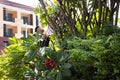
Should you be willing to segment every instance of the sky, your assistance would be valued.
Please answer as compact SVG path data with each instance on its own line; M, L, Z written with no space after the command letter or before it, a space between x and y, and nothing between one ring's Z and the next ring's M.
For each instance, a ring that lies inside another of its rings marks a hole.
M22 4L27 5L32 7L36 7L39 2L39 0L8 0L11 1Z

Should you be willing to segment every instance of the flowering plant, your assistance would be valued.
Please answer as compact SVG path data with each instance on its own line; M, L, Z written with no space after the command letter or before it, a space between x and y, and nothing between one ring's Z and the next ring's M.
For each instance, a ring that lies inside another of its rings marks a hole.
M45 62L46 67L49 68L55 68L56 66L56 62L50 59L46 59Z
M39 37L37 38L36 36L36 41L33 41L35 40L30 38L29 40L30 40L28 44L28 39L26 42L24 39L24 45L27 46L27 50L26 48L27 51L23 60L27 63L28 63L27 66L29 63L29 68L25 74L29 75L31 78L43 80L62 80L63 78L63 77L67 76L71 76L71 70L70 72L71 65L68 61L69 57L69 53L65 52L60 49L61 50L54 50L53 48L47 47L42 48L38 45L37 45L39 38Z

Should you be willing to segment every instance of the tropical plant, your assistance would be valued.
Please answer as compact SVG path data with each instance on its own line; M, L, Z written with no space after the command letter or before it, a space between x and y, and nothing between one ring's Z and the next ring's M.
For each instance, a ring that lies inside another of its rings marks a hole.
M28 67L24 64L23 60L24 54L26 51L25 51L23 46L21 44L21 40L17 40L14 36L14 38L10 38L10 44L11 44L13 45L8 45L10 46L6 47L5 52L4 54L0 56L0 69L4 72L1 72L0 79L19 79L17 80L21 79L24 79L24 74L23 74L25 69Z
M70 76L71 74L70 70L69 69L71 66L71 64L67 62L69 58L69 54L62 51L63 50L58 50L54 48L45 47L44 49L44 47L40 47L38 43L39 43L39 37L36 37L35 41L32 40L31 37L26 39L23 39L23 45L26 46L27 53L25 54L24 61L28 63L30 64L28 65L32 66L31 68L33 73L31 74L32 73L27 73L27 76L28 74L31 78L43 80L45 79L46 80L62 80L63 76ZM68 74L63 74L66 73ZM31 41L33 42L30 42Z

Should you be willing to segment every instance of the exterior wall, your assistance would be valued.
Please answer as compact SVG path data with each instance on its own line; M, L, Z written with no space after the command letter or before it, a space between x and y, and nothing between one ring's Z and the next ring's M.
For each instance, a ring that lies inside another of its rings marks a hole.
M6 8L6 13L10 13L13 14L13 18L16 18L17 16L17 12L16 11L12 11L8 9L8 11Z
M0 6L0 20L3 20L3 7Z
M0 37L3 37L3 32L4 34L3 29L3 24L0 23Z

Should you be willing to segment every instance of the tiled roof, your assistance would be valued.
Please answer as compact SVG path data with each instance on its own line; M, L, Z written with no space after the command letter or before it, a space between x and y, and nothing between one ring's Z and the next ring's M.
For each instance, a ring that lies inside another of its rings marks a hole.
M0 4L2 4L10 6L19 8L30 11L34 11L34 8L30 6L28 6L14 2L13 2L6 0L0 0Z

